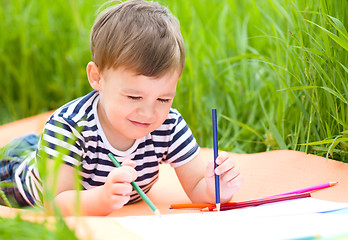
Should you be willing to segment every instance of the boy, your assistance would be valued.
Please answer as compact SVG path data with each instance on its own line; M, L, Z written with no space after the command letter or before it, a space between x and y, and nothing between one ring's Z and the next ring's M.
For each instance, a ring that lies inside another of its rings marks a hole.
M53 168L56 160L64 152L62 159L64 163L59 169L55 202L65 215L73 214L78 191L80 195L80 207L82 215L107 215L126 204L141 200L130 184L133 180L147 193L158 178L159 162L169 163L173 167L186 193L193 202L215 202L213 161L207 164L200 159L199 148L190 130L177 110L170 108L176 93L177 82L183 70L185 57L184 45L178 22L165 7L153 2L135 0L121 3L102 12L95 22L91 32L91 44L92 62L88 63L87 74L89 82L94 91L59 108L50 118L46 124L38 146L42 161L47 161L48 170ZM217 162L216 174L220 175L221 203L228 202L241 184L241 177L232 160L226 152L220 152ZM39 198L34 186L38 175L33 170L24 187L19 187L19 191L28 204L34 204ZM76 190L74 186L75 167L79 167L82 178L82 190ZM117 169L107 155L110 151L123 166Z

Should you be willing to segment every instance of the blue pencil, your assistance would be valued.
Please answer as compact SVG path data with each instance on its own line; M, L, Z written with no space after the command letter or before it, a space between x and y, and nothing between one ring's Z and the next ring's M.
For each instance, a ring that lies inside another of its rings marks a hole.
M212 109L212 118L213 136L213 141L214 159L214 169L217 167L216 160L218 156L218 141L217 124L217 120L216 109ZM216 207L217 211L220 211L220 192L219 175L218 175L214 173L215 177L215 189Z

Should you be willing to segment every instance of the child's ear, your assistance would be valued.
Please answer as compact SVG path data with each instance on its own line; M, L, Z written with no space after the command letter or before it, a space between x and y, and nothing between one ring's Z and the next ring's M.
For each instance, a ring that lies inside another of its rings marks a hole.
M89 82L92 88L99 91L100 89L100 84L101 76L99 70L97 66L94 62L89 62L86 69Z

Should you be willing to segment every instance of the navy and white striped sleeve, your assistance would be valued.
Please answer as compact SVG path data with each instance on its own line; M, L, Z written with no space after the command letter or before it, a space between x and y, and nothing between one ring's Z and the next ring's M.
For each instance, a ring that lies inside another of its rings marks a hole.
M39 144L39 147L41 158L44 153L46 158L55 159L60 159L67 164L73 166L79 166L81 163L83 153L82 144L82 137L80 133L79 128L73 121L59 117L53 117L48 120L46 124Z
M163 161L170 164L174 168L182 165L188 162L194 158L198 153L199 147L190 129L181 115L175 110L173 110L169 113L176 115L176 120L174 125L171 130L171 134L168 149L168 153Z

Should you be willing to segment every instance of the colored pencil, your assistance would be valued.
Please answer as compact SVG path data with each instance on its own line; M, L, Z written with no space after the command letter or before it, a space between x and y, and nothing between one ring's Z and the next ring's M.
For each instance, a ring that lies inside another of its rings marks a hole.
M160 212L152 202L138 185L133 181L132 180L131 184L133 187L141 197L147 204L152 210L155 214L160 215ZM111 153L108 154L109 157L112 161L116 167L121 167L121 165Z
M309 187L292 191L283 193L270 196L269 196L265 198L280 196L288 195L293 194L297 194L307 192L311 192L322 189L330 187L335 185L339 183L337 182L328 182L326 183L325 183Z
M215 204L203 203L190 203L186 204L172 204L170 205L170 209L185 209L183 208L190 209L200 209L208 207L215 206Z
M297 190L269 196L259 199L258 200L270 198L274 198L275 197L289 195L294 194L298 194L307 192L311 192L320 190L326 188L337 185L339 183L337 182L328 182L326 183L325 183ZM172 204L171 207L173 209L189 208L193 208L197 209L209 207L213 206L213 204L203 203L195 203L193 204Z
M241 202L235 202L224 204L222 204L220 209L221 211L228 210L237 209L247 207L257 206L265 204L278 202L283 201L296 199L309 197L312 195L308 192L304 193L296 194L281 196L280 196L269 198L253 200ZM209 207L201 209L201 211L207 212L208 211L215 211L215 207Z
M217 168L216 160L218 156L218 139L217 126L217 122L216 109L212 109L212 119L213 137L213 142L214 160L214 170ZM215 172L214 171L215 182L215 192L216 204L216 208L219 212L220 208L220 192L219 175L215 174Z

